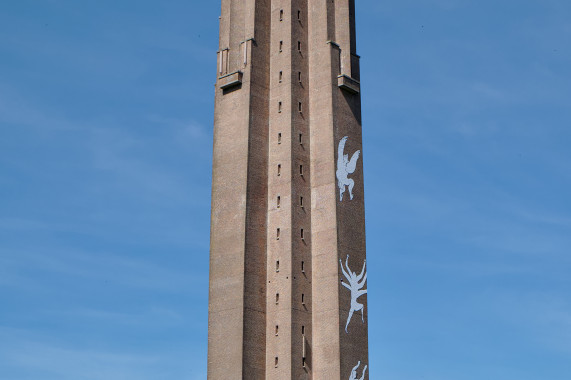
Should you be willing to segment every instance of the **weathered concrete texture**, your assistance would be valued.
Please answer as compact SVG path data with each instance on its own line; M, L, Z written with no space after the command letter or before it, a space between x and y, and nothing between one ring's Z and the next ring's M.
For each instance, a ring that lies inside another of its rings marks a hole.
M211 235L208 370L208 380L233 380L348 379L357 362L368 365L368 311L365 294L357 300L366 306L354 315L346 333L345 326L351 307L351 292L341 284L344 279L339 262L349 256L351 270L359 273L365 260L365 230L362 155L351 178L355 181L352 201L347 191L341 202L336 177L338 143L347 135L345 155L362 149L358 58L355 45L354 0L222 0L216 90Z

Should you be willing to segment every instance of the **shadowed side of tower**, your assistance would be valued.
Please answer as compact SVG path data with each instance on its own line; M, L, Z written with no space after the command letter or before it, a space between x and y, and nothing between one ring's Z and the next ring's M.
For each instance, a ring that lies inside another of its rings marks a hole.
M355 21L355 0L316 0L310 2L309 17L309 50L311 161L313 289L313 337L314 379L368 379L368 324L366 288L366 262L361 110L359 71L359 58L356 54Z

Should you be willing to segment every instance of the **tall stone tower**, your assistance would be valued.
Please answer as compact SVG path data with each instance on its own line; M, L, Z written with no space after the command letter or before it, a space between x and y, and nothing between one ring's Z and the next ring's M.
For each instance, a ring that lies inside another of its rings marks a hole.
M208 380L335 380L369 380L368 343L367 270L366 265L359 57L356 53L355 22L355 0L222 0L216 89L211 230L208 366Z

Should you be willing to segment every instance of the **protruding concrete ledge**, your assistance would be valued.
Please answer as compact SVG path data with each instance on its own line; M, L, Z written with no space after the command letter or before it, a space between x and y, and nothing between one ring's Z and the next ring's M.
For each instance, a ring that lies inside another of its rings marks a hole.
M236 71L236 72L228 74L219 78L219 85L221 89L225 90L232 87L237 86L242 84L242 76L243 76L242 72L238 71Z
M333 41L330 40L325 43L329 44L332 45L332 46L340 49L340 45Z
M338 86L342 89L347 91L353 94L356 94L360 92L360 82L346 75L342 75L338 76Z

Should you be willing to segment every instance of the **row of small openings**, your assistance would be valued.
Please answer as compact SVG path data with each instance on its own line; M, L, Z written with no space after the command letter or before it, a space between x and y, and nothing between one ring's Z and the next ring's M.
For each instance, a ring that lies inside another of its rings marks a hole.
M302 359L302 367L305 368L306 366L306 359L304 356ZM279 361L278 357L275 357L275 368L278 368L278 363Z
M302 359L302 365L304 369L306 366L306 359L304 356ZM275 357L275 368L278 368L279 358L277 357Z
M278 336L279 334L279 325L276 325L275 328L275 336ZM305 326L302 326L302 335L305 336Z
M276 204L277 208L281 208L281 196L278 195L277 198ZM303 196L300 196L299 201L299 206L302 208L304 208L304 200Z
M302 305L305 305L305 294L302 293L301 298ZM276 302L275 302L277 306L279 303L279 295L280 297L279 293L276 293Z
M284 11L282 8L280 11L280 21L284 21ZM279 43L279 52L283 52L283 41L282 39ZM297 18L301 23L301 10L297 10ZM281 70L279 73L279 81L281 84L283 76L283 72ZM298 71L298 80L301 84L302 73ZM298 51L301 52L301 41L298 41ZM300 108L300 113L301 111L301 106ZM280 111L281 113L281 108Z
M297 49L300 54L302 51L302 45L301 41L298 41L297 44ZM279 45L279 52L282 53L283 51L283 47L284 43L283 40L280 40Z
M304 173L303 165L300 165L299 168L299 173L301 177L302 175L303 177ZM281 176L281 164L278 164L277 171L277 176Z
M279 228L277 228L276 233L276 240L278 240L280 239L281 229ZM305 240L304 230L303 227L300 231L300 234L301 240Z
M279 53L283 52L283 41L279 41ZM279 83L282 83L283 79L283 71L279 71ZM284 21L284 11L283 8L280 12L280 21ZM302 82L302 73L298 71L298 80L301 85ZM278 112L282 113L282 103L281 100L278 104ZM279 361L279 357L275 356L275 368L278 368ZM302 114L302 103L298 101L298 111ZM305 271L305 262L301 261L301 269L304 274ZM299 9L296 16L301 23L301 11ZM279 209L281 202L281 197L277 196L277 206ZM278 144L281 144L282 134L278 132ZM280 236L280 228L277 228L276 238L279 240ZM279 326L275 325L275 335L278 336L279 330ZM299 52L301 52L301 41L298 41L297 47ZM281 164L278 164L278 176L281 176ZM300 233L302 241L304 239L304 229L301 229ZM302 359L302 366L306 367L306 360L304 356ZM279 304L279 293L276 293L276 305ZM279 259L276 263L276 272L279 272ZM305 295L302 293L302 305L305 305ZM303 197L300 195L300 206L303 207ZM303 175L303 165L300 165L300 175ZM299 137L299 143L302 144L302 135L300 132ZM305 335L305 326L302 326L302 335Z
M284 11L282 8L280 11L280 21L283 21L284 19ZM297 20L301 22L301 10L298 10L297 13Z
M283 104L282 101L279 101L278 104L278 113L280 113L282 112L282 108ZM298 102L298 109L299 113L302 113L303 109L302 102Z
M302 365L304 369L306 366L306 359L304 356L302 359ZM279 358L277 357L275 357L275 368L278 368Z
M276 272L278 273L280 270L280 262L278 259L276 262ZM305 263L303 260L301 263L301 272L304 273L305 273Z
M278 133L278 136L277 140L278 144L281 144L282 140L282 133ZM299 144L302 145L303 145L303 134L301 133L299 133Z
M282 83L283 79L283 71L280 71L279 74L279 83ZM298 80L301 85L302 82L302 74L300 70L298 73Z

